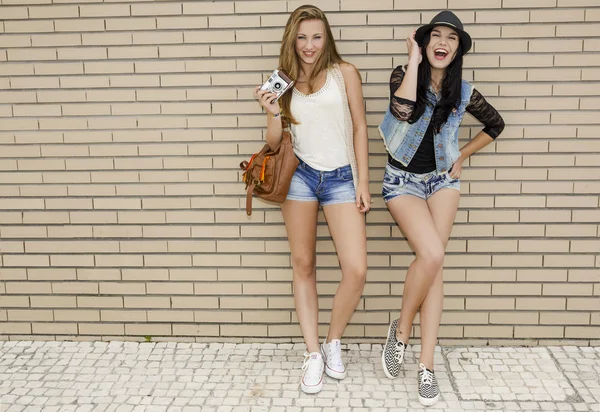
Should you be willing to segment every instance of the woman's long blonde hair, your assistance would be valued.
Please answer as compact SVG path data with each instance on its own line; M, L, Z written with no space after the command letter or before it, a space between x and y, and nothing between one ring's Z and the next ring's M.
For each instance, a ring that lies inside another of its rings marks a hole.
M298 80L300 73L300 60L296 53L296 39L301 22L307 20L320 20L324 23L325 31L324 47L315 63L309 79L308 78L309 93L313 93L314 81L321 72L336 63L342 63L343 60L339 54L336 46L330 26L324 12L317 7L312 5L303 5L294 10L288 19L283 36L280 52L279 64L279 68L288 74L294 80ZM279 101L283 116L287 121L296 124L298 123L291 113L291 106L292 92L290 91L282 96Z

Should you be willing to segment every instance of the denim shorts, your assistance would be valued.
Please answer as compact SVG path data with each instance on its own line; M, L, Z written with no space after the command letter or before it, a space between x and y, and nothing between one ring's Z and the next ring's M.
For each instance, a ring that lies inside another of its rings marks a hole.
M460 191L460 180L451 178L447 172L438 175L436 171L423 174L417 174L404 171L393 166L388 163L386 167L383 182L382 195L386 203L398 196L405 195L412 195L420 198L426 200L439 190L445 188L455 189Z
M323 206L342 203L354 203L356 197L351 166L347 165L330 171L320 171L313 168L301 160L293 176L288 194L286 200L309 201L317 201Z

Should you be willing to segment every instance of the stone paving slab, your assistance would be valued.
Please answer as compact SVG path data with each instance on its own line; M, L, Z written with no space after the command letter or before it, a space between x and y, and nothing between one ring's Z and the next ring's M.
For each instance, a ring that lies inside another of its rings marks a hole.
M505 411L581 411L600 412L600 348L584 347L480 347L450 347L436 350L435 369L442 393L441 401L433 407L425 408L417 400L417 369L419 346L410 346L406 354L405 364L398 380L388 380L383 373L380 364L382 345L352 344L343 346L349 376L341 382L326 377L323 391L316 395L303 394L299 388L304 348L303 344L242 344L161 342L157 343L113 342L0 341L0 411L117 412L296 412Z

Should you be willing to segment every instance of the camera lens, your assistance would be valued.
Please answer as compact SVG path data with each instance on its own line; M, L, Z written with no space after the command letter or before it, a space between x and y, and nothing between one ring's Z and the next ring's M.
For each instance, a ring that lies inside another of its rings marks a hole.
M280 90L282 88L282 84L278 82L276 82L273 86L274 89L276 90Z

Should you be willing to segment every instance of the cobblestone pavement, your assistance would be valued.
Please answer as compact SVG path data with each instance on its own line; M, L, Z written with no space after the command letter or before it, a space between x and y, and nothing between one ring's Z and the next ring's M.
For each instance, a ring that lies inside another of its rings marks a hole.
M343 346L349 376L341 382L326 377L323 391L315 396L301 393L299 387L304 348L302 344L264 344L93 342L74 342L0 341L0 411L154 412L191 411L214 412L316 412L473 411L600 411L600 348L578 347L490 348L456 347L438 348L435 359L435 369L443 396L436 406L424 409L418 402L416 388L418 346L409 347L401 376L393 381L385 378L380 365L382 345L356 344Z

